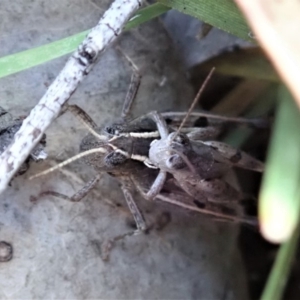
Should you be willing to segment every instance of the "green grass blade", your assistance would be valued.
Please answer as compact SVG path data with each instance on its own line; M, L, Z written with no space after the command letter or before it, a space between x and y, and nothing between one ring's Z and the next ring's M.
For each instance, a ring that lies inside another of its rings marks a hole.
M57 41L38 47L0 58L0 78L4 77L41 64L70 53L76 50L78 46L90 30L86 31L82 32ZM128 30L152 19L169 10L170 8L158 3L149 6L138 11L134 17L125 25L125 29Z
M265 287L262 295L260 300L278 300L282 299L282 297L286 283L288 279L289 275L296 253L298 243L300 228L298 226L291 237L288 241L281 245L277 255L276 260L273 266Z
M82 41L88 32L89 31L85 31L80 33L42 46L27 50L0 58L0 78L4 77L41 64L53 59L63 56L74 51Z
M251 31L246 22L243 16L235 4L233 0L184 0L186 1L178 0L158 0L158 2L177 10L183 13L190 15L203 21L215 27L230 33L239 37L246 40L254 41L251 35Z
M129 21L125 26L125 30L128 30L135 27L139 26L139 25L159 16L164 13L171 9L171 8L160 3L155 3L139 10Z
M285 242L292 234L298 224L300 207L299 187L300 171L300 136L299 132L300 126L300 113L293 98L285 87L281 86L279 92L279 101L278 110L268 153L267 166L263 179L259 202L259 217L261 230L264 237L273 242Z

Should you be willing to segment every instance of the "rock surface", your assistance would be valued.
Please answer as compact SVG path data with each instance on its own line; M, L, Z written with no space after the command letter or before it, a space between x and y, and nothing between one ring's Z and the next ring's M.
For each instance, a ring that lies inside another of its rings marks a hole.
M236 245L237 225L215 222L204 216L187 212L175 207L157 203L149 203L141 198L139 202L148 224L155 224L153 230L147 235L141 235L128 238L115 244L107 263L101 259L101 243L115 236L132 230L132 220L117 181L104 174L96 189L79 203L72 203L51 197L35 198L41 191L52 190L71 195L78 190L94 175L93 170L77 161L61 170L31 181L27 177L77 153L80 141L87 130L71 115L67 113L55 121L47 132L47 150L50 159L45 162L34 164L26 174L15 179L10 186L0 197L0 240L12 245L14 255L10 261L0 263L0 299L9 299L168 299L247 299L244 271ZM23 2L2 0L2 26L0 57L44 44L90 28L96 24L108 5L108 1L92 1L72 0ZM194 96L172 51L172 44L159 21L153 21L123 35L119 42L123 51L133 59L143 76L142 83L132 112L136 116L154 109L159 110L187 108ZM105 53L97 65L75 93L70 102L80 105L100 126L120 116L122 104L130 81L131 69L113 47ZM27 114L39 99L63 66L67 58L65 57L0 80L0 106L16 115ZM166 226L159 226L159 220L171 220Z

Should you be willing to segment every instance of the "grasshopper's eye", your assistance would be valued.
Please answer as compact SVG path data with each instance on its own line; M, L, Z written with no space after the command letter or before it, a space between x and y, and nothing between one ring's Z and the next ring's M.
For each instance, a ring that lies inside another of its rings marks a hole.
M171 169L180 169L184 167L185 165L183 161L179 155L175 154L173 155L171 155L166 161L166 166Z
M114 125L107 126L104 128L104 132L105 132L110 135L112 136L116 136L120 135L120 133L124 132L122 131L122 127L116 124L112 124Z
M181 133L182 134L179 134L176 136L174 141L183 145L188 145L190 144L190 140L189 139L186 135Z
M108 126L104 128L104 131L109 134L112 135L116 134L115 133L115 129L112 127Z

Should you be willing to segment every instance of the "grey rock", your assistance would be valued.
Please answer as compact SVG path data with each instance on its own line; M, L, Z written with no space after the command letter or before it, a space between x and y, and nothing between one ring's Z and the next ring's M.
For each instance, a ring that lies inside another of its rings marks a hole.
M57 172L29 181L27 177L77 153L81 139L87 134L86 130L71 114L65 114L54 122L47 131L47 149L49 159L32 167L25 175L15 179L10 187L0 197L0 240L9 242L14 250L13 259L0 266L0 299L195 299L247 299L244 270L236 244L238 228L235 224L219 223L201 215L195 214L161 203L150 203L137 197L148 224L158 224L157 220L167 215L171 222L163 228L157 225L149 234L128 238L115 244L108 262L101 261L101 243L115 236L131 230L132 220L117 182L104 174L97 188L82 201L76 204L50 197L35 199L41 191L52 190L71 195L82 187L94 174L92 169L77 161ZM153 21L123 35L118 42L123 51L133 59L143 76L132 115L137 116L154 109L162 111L187 108L193 97L193 93L174 54L171 42L159 21ZM27 2L2 0L1 5L2 10L1 25L1 56L50 42L87 29L95 25L108 5L108 1L84 1L80 0L40 1ZM117 51L112 48L105 53L91 73L74 94L69 102L82 106L100 126L119 117L124 98L130 81L131 69ZM41 97L66 61L67 56L0 80L0 105L15 115L27 114Z

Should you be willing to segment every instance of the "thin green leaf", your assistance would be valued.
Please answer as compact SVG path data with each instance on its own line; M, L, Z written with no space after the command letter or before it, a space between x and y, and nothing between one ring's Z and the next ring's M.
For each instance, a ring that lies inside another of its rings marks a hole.
M237 36L243 39L247 40L254 41L252 37L251 31L246 22L243 16L235 4L233 0L184 0L186 1L178 0L158 0L158 2L184 13L192 16L199 19L204 22Z
M53 59L63 56L74 51L82 41L88 32L89 31L85 31L78 34L38 47L14 54L10 55L0 58L0 78L4 77L41 64Z
M300 123L300 112L294 100L286 88L281 86L279 93L279 101L278 110L274 127L274 131L271 140L267 161L267 165L262 184L259 203L259 217L261 230L264 237L273 242L281 243L287 240L292 234L299 222L300 200L299 194L300 164L300 137L299 133Z
M128 30L138 26L141 24L146 22L157 17L171 9L169 7L159 3L156 3L139 10L129 21L125 26L125 30Z
M89 30L68 37L42 46L30 49L25 51L10 55L0 58L0 78L16 73L21 71L41 64L64 55L71 53L76 50L78 46L83 40L89 31ZM152 19L169 10L169 8L159 3L154 4L149 6L138 11L136 15L126 24L125 29L128 30L137 26Z
M278 300L282 299L282 297L288 277L290 273L292 266L296 253L298 242L300 230L299 226L298 226L289 240L282 245L279 250L277 255L276 260L273 266L262 295L260 300Z

